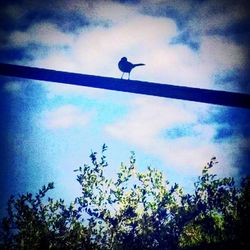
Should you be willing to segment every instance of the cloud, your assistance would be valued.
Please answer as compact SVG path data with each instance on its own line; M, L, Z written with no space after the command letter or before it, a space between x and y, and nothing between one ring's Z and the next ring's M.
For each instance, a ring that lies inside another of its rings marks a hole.
M90 121L90 114L83 111L79 108L73 105L66 105L59 107L45 113L43 118L42 121L43 125L48 129L65 129L84 126Z
M245 53L244 49L234 43L230 41L228 41L224 38L219 36L205 36L202 38L201 49L201 61L202 61L207 65L211 67L212 71L213 72L226 70L225 69L239 68L243 65L245 65L245 61L247 58L245 57Z
M115 76L120 75L117 67L117 63L120 58L125 55L132 61L139 60L147 60L147 51L158 51L157 46L166 42L175 32L175 24L170 20L166 21L165 19L157 19L150 17L136 16L128 20L124 20L124 22L109 28L97 27L80 34L73 48L73 57L78 64L81 65L82 71L92 74L97 74L109 76ZM150 68L150 62L148 62L149 66Z
M233 175L237 172L233 167L234 158L240 151L235 149L235 145L230 141L214 144L214 138L217 132L217 128L218 124L214 123L207 124L206 120L202 121L202 117L209 116L209 107L205 107L202 104L195 107L191 104L190 106L183 103L179 103L171 101L164 101L160 99L149 97L139 97L130 103L132 111L118 121L108 125L105 128L106 133L119 141L123 141L132 146L133 145L148 153L160 158L165 163L168 168L172 168L181 173L188 173L199 174L201 169L204 165L212 156L217 156L224 166L216 172ZM179 126L181 124L191 130L184 135L173 138L167 136L167 132Z
M196 10L191 17L188 23L188 27L192 30L199 33L201 35L206 35L207 32L213 30L222 30L226 28L233 23L243 20L247 17L247 13L243 1L239 1L236 3L231 3L227 1L220 1L220 2L213 0L208 1L204 1L196 4ZM199 20L199 22L196 21Z
M87 96L93 98L102 98L105 94L106 93L105 90L87 87L80 86L74 85L57 83L53 82L44 82L43 85L46 86L47 93L47 97L50 99L51 99L57 96L63 96L64 98L83 97Z
M224 31L230 26L235 23L242 21L249 18L247 11L246 4L244 1L239 1L235 2L231 1L218 1L214 0L204 1L180 1L158 1L158 3L154 4L150 1L144 1L141 3L141 7L144 13L151 14L157 16L163 16L173 18L178 23L178 27L181 32L187 32L191 35L190 38L195 40L200 38L201 36L218 31ZM223 36L228 35L222 32L221 35Z
M235 68L239 69L243 67L246 59L243 47L225 39L223 36L215 35L217 36L206 35L200 31L201 37L198 51L195 51L189 47L188 43L173 43L173 38L181 34L182 31L177 26L174 19L163 17L151 16L142 12L141 9L143 5L134 6L134 5L106 2L95 2L92 8L84 5L80 7L80 3L76 0L76 4L71 7L70 11L77 11L88 16L91 24L80 28L77 33L73 34L69 32L62 32L59 27L49 21L36 23L31 26L25 31L14 31L10 37L10 46L23 46L26 44L36 43L42 46L47 46L50 51L46 54L42 50L40 54L36 54L32 49L30 53L35 56L33 61L27 61L25 58L25 63L31 64L35 66L82 73L115 77L120 77L120 72L117 67L117 63L122 56L127 56L130 61L135 62L142 62L146 63L146 67L134 70L131 75L131 79L137 79L156 82L190 86L204 88L210 88L223 89L222 85L214 84L215 76L222 72ZM228 91L235 90L235 81L227 85ZM199 8L207 9L204 6ZM191 33L193 28L189 28ZM30 48L27 46L27 52ZM205 16L203 19L209 18Z
M87 17L91 24L80 28L74 34L61 31L58 26L49 21L34 23L26 31L16 31L11 34L9 41L9 46L16 47L34 43L49 47L51 51L42 57L37 55L31 63L36 66L83 73L116 77L120 77L120 73L117 67L117 62L123 55L133 62L146 62L146 67L134 70L130 78L150 81L206 88L215 88L225 90L224 85L214 85L214 77L221 72L234 69L239 69L244 66L246 58L243 47L219 35L209 35L208 31L212 29L221 29L242 18L243 9L237 4L238 13L231 6L226 7L225 3L216 5L213 0L210 5L206 1L201 4L197 4L195 11L186 4L181 4L177 1L173 4L168 4L164 1L158 1L156 8L164 7L179 10L175 14L181 13L189 18L184 26L180 27L174 18L168 18L162 11L160 16L156 16L152 6L147 2L136 5L124 4L107 1L103 2L98 1L82 5L80 1L74 1L74 4L67 4L65 8L71 13L74 11ZM204 144L199 143L193 138L194 151L200 152L197 158L213 152L213 147L208 146L216 131L216 125L195 124L198 114L177 105L171 105L157 101L153 102L143 101L139 98L135 100L132 110L125 120L107 127L106 131L118 139L129 138L130 142L140 145L149 151L154 149L162 156L167 155L166 148L176 151L181 148L185 151L190 143L191 138L183 137L170 144L158 134L163 130L180 123L194 123L193 127L194 133L198 133ZM180 35L183 31L199 36L199 50L194 51L185 43L176 44L172 43L174 37ZM47 123L49 127L57 126L66 127L77 117L68 113L65 121L56 113L50 117L51 123ZM67 94L77 95L79 89L68 86L59 87L52 85L48 88L50 96L61 94ZM227 90L235 89L235 80L227 85ZM174 158L169 153L168 158ZM164 109L166 115L162 115ZM77 111L72 111L74 115ZM148 11L144 11L148 7Z
M17 5L8 9L15 30L10 31L4 46L12 50L21 49L25 50L12 62L27 65L81 73L120 78L121 74L117 67L117 63L122 56L127 56L129 60L136 63L143 62L147 66L133 70L130 79L214 89L237 90L238 78L231 78L230 83L215 84L215 76L229 71L241 71L244 67L246 59L245 47L234 41L224 34L225 29L238 22L242 21L246 16L244 9L239 4L222 4L217 1L167 1L141 1L137 4L116 3L112 1L55 1L46 4L24 1L23 6ZM181 174L198 175L201 168L212 156L216 156L221 164L217 172L223 175L237 175L239 162L234 169L235 161L240 161L242 152L249 150L249 139L235 133L225 138L215 139L223 126L236 127L212 120L214 115L213 110L217 110L220 115L222 109L209 105L170 100L159 98L130 95L127 94L121 104L127 103L126 116L119 110L119 118L113 112L112 121L102 129L109 136L119 143L126 142L131 149L136 148L163 161L167 168L171 168ZM51 131L83 127L89 124L95 126L91 119L92 114L83 110L78 106L67 104L42 113L39 121L42 126ZM81 97L87 94L94 98L99 98L102 91L75 86L52 83L42 83L46 88L49 101L58 101L55 97L60 96L60 100L81 104ZM107 122L112 115L101 108L102 103L99 99L99 106L101 126ZM5 91L19 91L16 84L5 85ZM109 101L106 105L117 105L116 101ZM225 120L235 120L235 117L231 118L225 117ZM185 127L185 133L178 133L178 129L182 131ZM93 144L100 140L93 138ZM115 92L113 99L118 98Z
M118 122L114 125L110 125L106 127L107 132L117 138L127 138L127 140L136 144L145 145L155 137L163 129L167 127L172 126L179 123L190 122L195 118L193 115L186 113L177 106L170 102L155 98L142 97L138 97L131 101L130 106L130 110L132 110L125 119Z
M123 22L125 18L126 19L128 20L137 14L138 14L137 9L138 8L129 4L123 4L117 3L113 1L100 1L94 3L90 12L88 12L87 16L93 20L91 21L95 21L98 20L99 22L103 22L108 21L112 23L110 24L116 24L120 22ZM84 11L83 9L83 13L86 13L85 9Z
M54 24L47 22L42 22L40 23L36 23L29 27L29 29L25 31L15 31L10 35L9 40L12 46L23 46L31 43L35 43L44 45L49 46L58 46L67 45L72 43L72 36L70 36L63 32L59 31L59 30Z

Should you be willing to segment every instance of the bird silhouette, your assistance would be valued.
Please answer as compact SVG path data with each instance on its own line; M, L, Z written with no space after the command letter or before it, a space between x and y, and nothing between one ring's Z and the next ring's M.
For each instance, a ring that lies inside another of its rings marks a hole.
M128 61L126 57L122 57L118 64L119 69L123 72L121 78L122 80L123 78L124 73L128 73L128 79L130 79L130 73L133 68L139 66L141 66L146 65L142 63L134 64Z

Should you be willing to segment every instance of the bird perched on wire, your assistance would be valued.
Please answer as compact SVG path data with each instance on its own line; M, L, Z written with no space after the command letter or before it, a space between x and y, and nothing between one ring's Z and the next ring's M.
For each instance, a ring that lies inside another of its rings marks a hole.
M142 66L146 65L142 63L134 64L126 60L128 59L126 57L122 57L118 64L119 69L123 72L121 78L122 80L123 78L124 73L128 73L128 79L130 79L130 73L133 68L138 66Z

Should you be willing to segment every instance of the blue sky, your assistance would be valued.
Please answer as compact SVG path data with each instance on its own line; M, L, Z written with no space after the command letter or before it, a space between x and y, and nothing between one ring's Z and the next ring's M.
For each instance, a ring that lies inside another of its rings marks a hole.
M1 148L1 163L0 178L2 187L1 212L8 196L12 193L35 191L44 184L54 180L56 189L52 194L69 200L80 192L73 170L89 161L90 150L100 151L103 143L108 145L109 174L113 176L121 162L128 162L131 149L136 152L137 166L141 171L150 165L163 171L171 183L178 182L188 191L192 190L192 184L200 173L202 168L211 157L216 156L220 164L214 171L221 176L233 176L237 178L249 173L250 134L249 130L250 110L132 94L45 82L4 77L0 77L0 90L1 118L0 122ZM122 56L135 63L146 63L145 67L136 68L131 74L130 79L178 85L246 93L250 93L249 76L249 16L242 0L233 3L226 1L41 1L7 1L0 10L1 21L0 30L0 62L120 78L121 73L116 65Z

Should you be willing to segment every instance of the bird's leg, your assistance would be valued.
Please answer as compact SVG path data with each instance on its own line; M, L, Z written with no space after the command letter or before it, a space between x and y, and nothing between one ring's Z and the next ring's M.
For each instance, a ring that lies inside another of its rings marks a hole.
M128 74L128 80L130 80L130 71Z
M124 72L123 71L121 78L122 80L123 78Z

